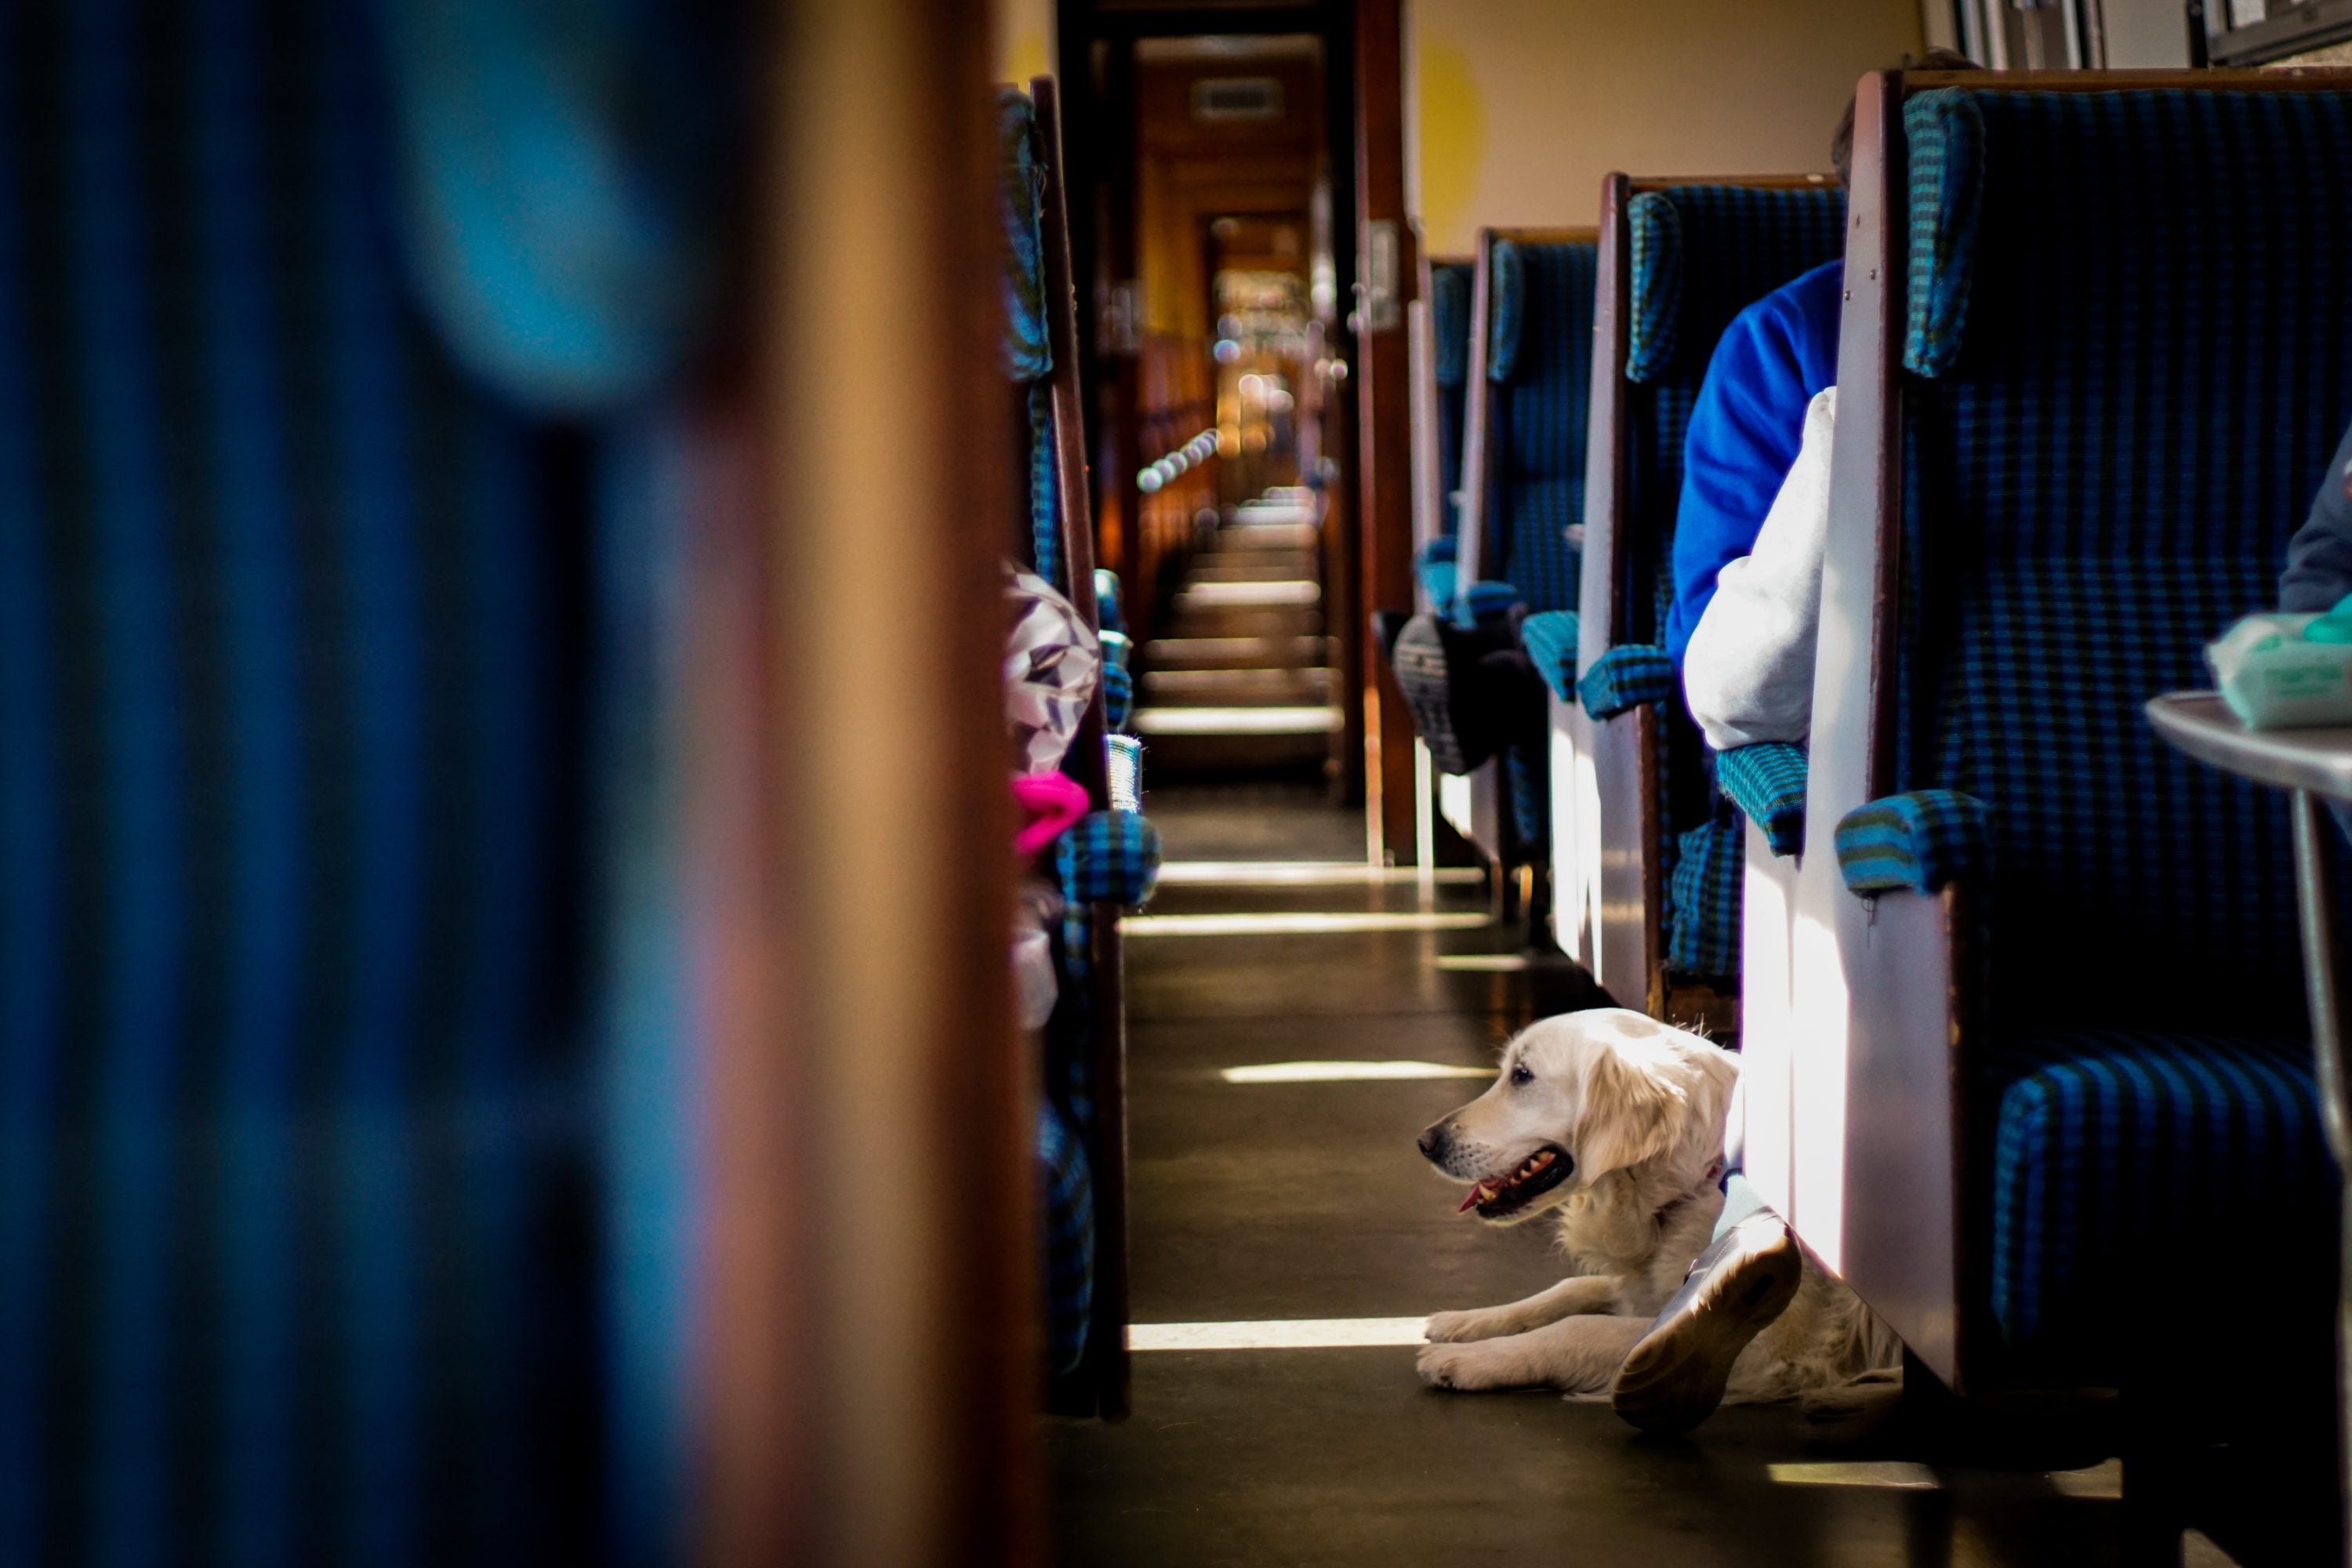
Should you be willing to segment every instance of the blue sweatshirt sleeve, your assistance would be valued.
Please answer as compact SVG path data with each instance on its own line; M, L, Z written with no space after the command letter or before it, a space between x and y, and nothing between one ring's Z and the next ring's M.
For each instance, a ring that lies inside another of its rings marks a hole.
M1750 552L1767 514L1800 450L1807 405L1814 395L1834 383L1837 311L1842 294L1842 268L1831 263L1743 310L1720 338L1702 384L1686 434L1684 473L1672 556L1674 592L1665 626L1665 647L1677 669L1725 565Z
M2319 486L2307 520L2291 540L2280 588L2280 607L2290 612L2326 611L2352 591L2352 429L2347 429Z

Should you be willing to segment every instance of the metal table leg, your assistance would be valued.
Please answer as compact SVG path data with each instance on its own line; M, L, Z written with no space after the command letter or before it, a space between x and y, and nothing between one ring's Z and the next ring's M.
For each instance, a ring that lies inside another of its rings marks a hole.
M2340 1463L2352 1472L2352 1064L2347 1064L2341 1006L2344 990L2341 959L2335 939L2326 836L2333 827L2321 798L2299 790L2293 796L2294 837L2300 924L2320 1101L2326 1137L2344 1183L2339 1264L2337 1405ZM2342 1498L2352 1508L2352 1473L2347 1473ZM2352 1517L2347 1517L2347 1552L2352 1554Z

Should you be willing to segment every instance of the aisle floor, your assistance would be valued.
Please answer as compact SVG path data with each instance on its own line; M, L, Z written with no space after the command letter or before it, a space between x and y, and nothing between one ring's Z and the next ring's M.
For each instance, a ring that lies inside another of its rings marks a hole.
M2083 1568L2114 1562L2118 1468L1969 1470L1918 1462L1885 1446L1844 1449L1820 1442L1790 1407L1727 1408L1686 1440L1645 1438L1606 1408L1539 1392L1465 1395L1424 1389L1407 1347L1138 1352L1131 1418L1117 1425L1056 1419L1048 1426L1058 1560L1069 1568L1118 1568L1563 1562L1582 1564L2057 1564ZM1494 928L1201 934L1181 917L1240 912L1482 913L1477 888L1448 884L1426 908L1411 883L1233 887L1173 881L1153 900L1152 924L1129 941L1134 1316L1139 1325L1401 1318L1517 1299L1559 1277L1545 1228L1492 1231L1454 1213L1456 1193L1427 1172L1412 1143L1420 1128L1483 1087L1474 1079L1229 1082L1225 1069L1275 1062L1402 1059L1479 1068L1530 1017L1590 1001L1573 971L1441 967L1443 957L1496 954L1511 943ZM1268 859L1286 845L1343 845L1351 822L1308 793L1261 789L1222 796L1203 791L1150 802L1174 863Z

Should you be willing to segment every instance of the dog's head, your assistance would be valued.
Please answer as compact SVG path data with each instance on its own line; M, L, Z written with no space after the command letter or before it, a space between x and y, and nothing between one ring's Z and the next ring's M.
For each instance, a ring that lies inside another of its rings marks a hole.
M1417 1141L1423 1153L1444 1177L1474 1184L1462 1206L1494 1223L1514 1223L1557 1205L1611 1173L1663 1162L1697 1181L1721 1154L1726 1111L1738 1068L1736 1058L1699 1037L1624 1009L1601 1009L1547 1018L1521 1033L1505 1048L1496 1080L1481 1097L1429 1127Z

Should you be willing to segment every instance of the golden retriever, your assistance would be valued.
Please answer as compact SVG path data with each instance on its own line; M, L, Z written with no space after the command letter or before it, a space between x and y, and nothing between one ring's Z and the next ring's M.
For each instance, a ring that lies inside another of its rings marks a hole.
M1499 1226L1556 1212L1560 1245L1578 1272L1533 1298L1497 1308L1435 1313L1428 1321L1418 1370L1433 1386L1465 1391L1544 1384L1584 1395L1606 1395L1624 1361L1707 1244L1721 1210L1726 1121L1739 1071L1739 1058L1700 1037L1626 1009L1599 1009L1541 1020L1507 1046L1495 1083L1479 1098L1431 1126L1418 1141L1423 1153L1445 1178L1472 1184L1461 1208ZM1850 1290L1807 1257L1794 1300L1733 1361L1726 1399L1763 1402L1887 1382L1900 1372L1900 1343Z

